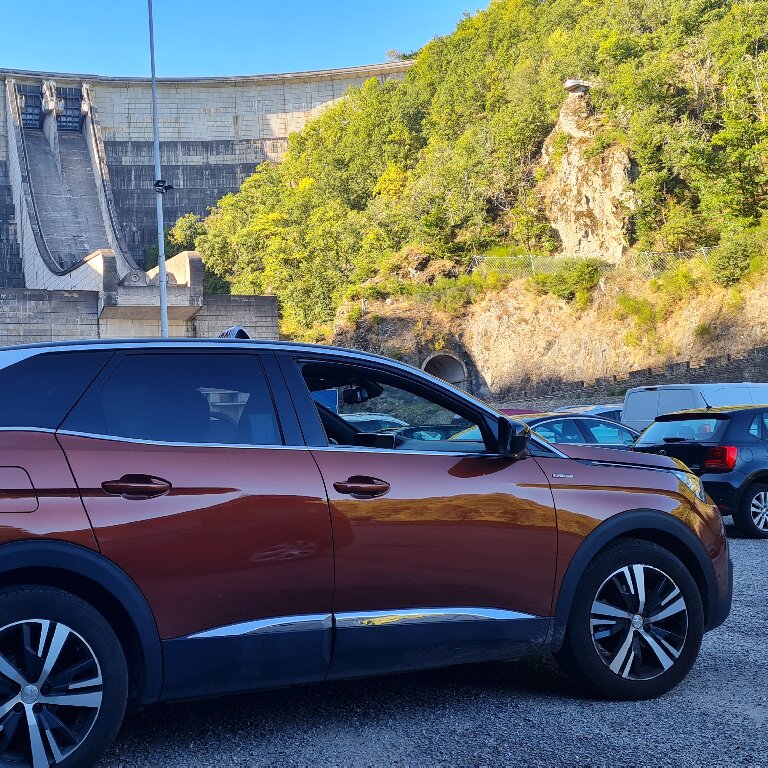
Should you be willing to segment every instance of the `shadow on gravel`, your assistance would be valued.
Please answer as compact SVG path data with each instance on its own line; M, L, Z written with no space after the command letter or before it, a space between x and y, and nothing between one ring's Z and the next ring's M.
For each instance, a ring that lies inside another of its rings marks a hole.
M479 700L521 696L529 699L582 699L573 685L551 658L534 658L515 662L469 665L431 671L281 689L182 703L155 705L140 713L127 716L115 745L107 754L105 763L109 765L124 751L131 752L138 742L152 753L153 745L166 746L170 730L176 737L198 739L225 731L234 743L241 738L254 739L254 724L264 727L267 723L269 737L277 740L289 734L321 728L328 729L359 727L408 714L408 718L417 720L435 711L436 703L440 707L475 706Z

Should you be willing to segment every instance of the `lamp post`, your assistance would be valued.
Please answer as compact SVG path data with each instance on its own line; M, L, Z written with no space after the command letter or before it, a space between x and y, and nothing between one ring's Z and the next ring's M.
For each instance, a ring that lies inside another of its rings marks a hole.
M167 284L164 241L163 202L163 197L168 190L173 188L163 181L161 175L158 117L157 94L155 67L154 38L152 0L148 0L149 30L151 65L152 108L154 143L154 165L155 175L154 188L156 195L158 234L158 255L161 335L164 339L168 337Z

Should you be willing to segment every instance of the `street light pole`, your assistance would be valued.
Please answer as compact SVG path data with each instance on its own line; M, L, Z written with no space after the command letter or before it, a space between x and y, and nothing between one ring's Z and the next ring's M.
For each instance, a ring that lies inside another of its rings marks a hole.
M163 197L168 188L161 175L156 76L155 69L154 35L153 22L152 0L148 0L149 29L151 64L151 79L154 146L154 163L155 177L154 188L156 195L158 234L158 256L161 336L166 339L168 335L167 286L164 240Z

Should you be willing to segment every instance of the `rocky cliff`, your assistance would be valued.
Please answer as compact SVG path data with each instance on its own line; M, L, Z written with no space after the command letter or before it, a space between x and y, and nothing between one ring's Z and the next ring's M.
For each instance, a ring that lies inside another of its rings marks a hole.
M627 245L628 214L632 204L632 197L627 188L632 170L631 161L625 149L615 144L606 146L605 130L600 117L593 114L587 93L570 93L564 102L556 125L544 143L537 175L543 178L536 189L548 220L560 236L563 256L598 258L612 262L619 262Z

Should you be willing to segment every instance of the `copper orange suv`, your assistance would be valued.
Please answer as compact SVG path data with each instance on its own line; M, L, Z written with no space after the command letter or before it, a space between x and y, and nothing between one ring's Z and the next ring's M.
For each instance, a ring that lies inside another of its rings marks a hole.
M730 610L732 572L721 519L693 474L671 458L580 446L557 448L470 396L409 366L373 355L333 347L224 340L83 342L3 348L0 357L0 763L34 767L91 765L113 740L126 709L154 702L471 662L555 653L565 669L597 696L636 699L658 696L679 682L694 664L704 632L720 625ZM365 413L386 415L390 427L374 433L359 428ZM483 441L449 438L475 426Z

